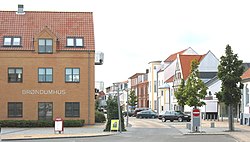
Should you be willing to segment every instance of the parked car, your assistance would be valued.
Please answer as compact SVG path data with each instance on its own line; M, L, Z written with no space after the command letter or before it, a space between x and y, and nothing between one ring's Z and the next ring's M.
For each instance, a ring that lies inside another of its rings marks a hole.
M125 111L123 112L123 116L126 117L128 113L129 118L130 117L133 116L134 112L134 110L130 111L127 111L129 112Z
M157 118L158 117L157 113L152 110L144 110L139 112L138 111L136 118Z
M144 110L149 110L149 108L136 108L133 115L135 117L137 117L137 113Z
M178 120L179 122L186 121L190 122L191 120L191 116L184 113L180 111L167 111L163 113L161 113L158 117L158 119L162 120L162 122L167 122L165 121L170 120L172 123L174 120Z

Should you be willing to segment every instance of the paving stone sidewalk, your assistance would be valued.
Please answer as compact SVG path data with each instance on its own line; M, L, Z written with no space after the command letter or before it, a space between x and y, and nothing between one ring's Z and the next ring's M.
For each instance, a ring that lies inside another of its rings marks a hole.
M54 128L9 128L2 128L1 135L1 141L21 140L34 139L50 139L63 138L67 138L71 137L72 138L91 137L107 136L112 135L117 133L109 132L103 132L105 125L103 124L96 124L96 125L73 128L67 128L69 127L64 128L64 130L60 135L59 133L54 131Z
M218 121L202 120L201 125L202 126L200 132L194 133L187 129L186 125L177 125L173 124L172 126L178 129L182 134L187 135L229 135L233 137L239 142L250 142L250 126L242 125L239 124L239 122L234 122L235 130L234 132L229 132L228 125L228 121L226 120L222 121ZM210 127L214 125L214 129L213 127Z
M90 126L86 126L79 128L65 128L63 133L62 134L56 133L54 132L54 128L2 128L1 135L1 140L4 141L18 140L37 139L48 139L65 138L74 137L72 138L92 137L107 136L117 134L117 132L103 132L105 125L103 124L97 124L95 125ZM233 137L239 142L250 142L250 126L240 125L239 122L235 122L235 132L228 132L228 123L225 119L225 121L218 121L202 120L202 122L201 133L191 133L186 127L185 123L182 123L182 125L178 124L172 124L170 125L178 129L182 134L187 135L229 135ZM211 123L214 123L215 128L211 128Z

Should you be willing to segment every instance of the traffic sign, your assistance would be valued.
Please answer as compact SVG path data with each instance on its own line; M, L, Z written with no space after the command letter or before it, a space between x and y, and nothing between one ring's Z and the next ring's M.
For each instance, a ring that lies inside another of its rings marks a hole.
M198 109L193 109L193 116L195 117L199 117L200 115L200 110Z

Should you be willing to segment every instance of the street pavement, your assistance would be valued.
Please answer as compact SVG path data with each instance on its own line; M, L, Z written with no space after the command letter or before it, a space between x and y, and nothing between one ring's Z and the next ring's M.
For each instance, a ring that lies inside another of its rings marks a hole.
M120 133L114 132L103 132L104 128L105 128L105 124L95 124L95 125L73 128L67 128L69 127L64 128L64 132L60 134L54 132L54 128L2 128L1 135L1 140L4 141L19 140L42 139L46 139L69 138L73 138L94 137L98 137L114 135ZM166 122L166 123L169 127L173 127L179 130L180 133L184 135L228 135L235 138L238 142L250 142L250 126L240 125L239 122L235 122L235 130L237 131L231 132L228 131L228 121L226 120L222 121L218 121L202 120L202 122L200 132L193 133L186 127L186 123L173 122ZM136 125L132 123L128 126L131 127L136 127ZM215 128L211 128L211 123L213 123ZM157 125L156 127L161 127L161 125Z

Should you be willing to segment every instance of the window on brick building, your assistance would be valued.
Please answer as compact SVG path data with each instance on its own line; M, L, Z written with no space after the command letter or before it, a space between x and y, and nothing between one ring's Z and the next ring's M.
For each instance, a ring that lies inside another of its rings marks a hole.
M8 102L8 117L11 118L18 117L22 117L23 115L23 106L22 102Z
M70 83L68 82L76 83L80 82L80 69L78 68L66 68L65 71L65 82L67 82Z
M4 43L3 41L4 45L5 46L12 47L15 46L13 47L18 46L16 47L20 46L21 46L21 37L4 37Z
M49 83L53 82L53 69L51 68L39 68L38 71L38 82L44 83L48 82L46 83Z
M39 102L38 105L38 120L52 120L53 118L53 103L51 102Z
M19 83L23 81L23 69L21 68L8 68L8 82L13 83Z
M65 117L79 117L80 115L80 103L78 102L66 102L65 105Z
M67 47L84 47L84 38L80 37L67 37L67 44L66 42Z
M52 53L53 49L52 51L53 40L51 39L39 39L38 42L38 49L39 51L37 52L47 54L48 53Z

